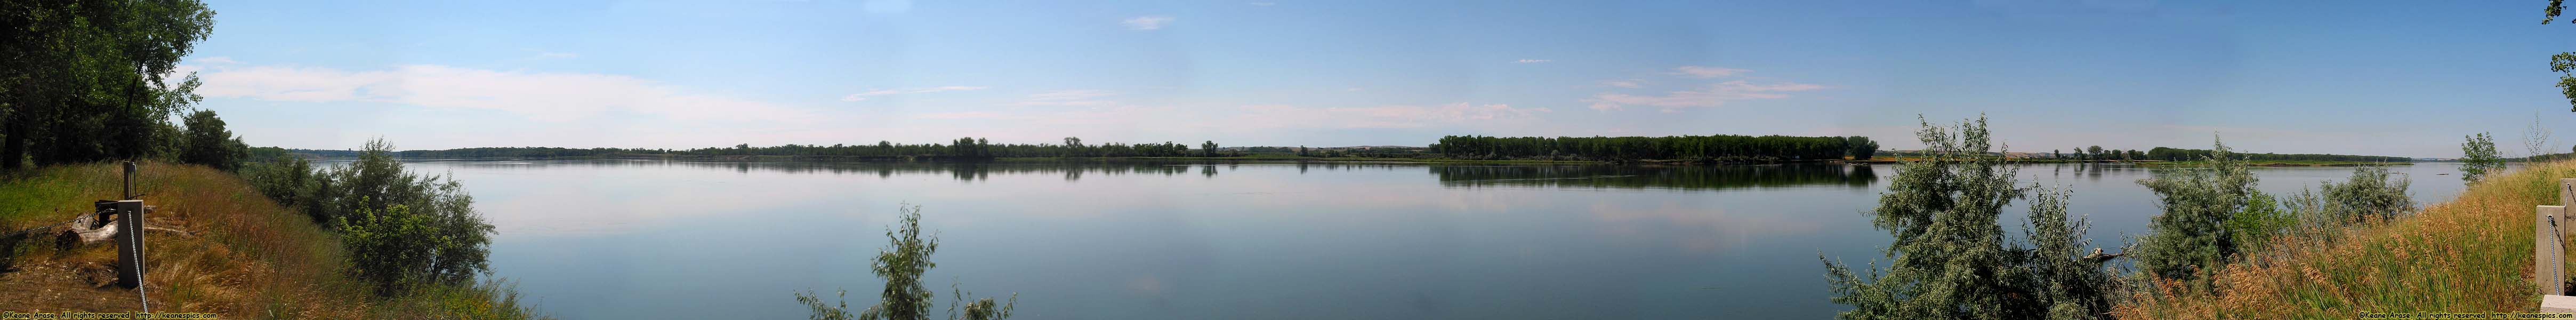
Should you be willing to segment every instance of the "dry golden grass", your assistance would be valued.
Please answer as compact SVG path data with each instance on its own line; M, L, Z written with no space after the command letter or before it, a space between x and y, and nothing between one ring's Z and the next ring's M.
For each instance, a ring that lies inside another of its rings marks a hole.
M147 235L146 287L154 312L211 312L226 318L301 318L350 319L371 317L364 287L342 275L343 259L335 236L317 227L302 215L275 205L232 174L200 166L146 163L137 175L136 187L148 204L158 208L148 223L188 231L196 236L156 232ZM0 311L37 312L82 311L105 312L137 311L139 305L134 290L94 285L117 251L113 245L87 245L66 251L53 249L51 237L41 237L17 252L21 271L0 274L0 296ZM112 163L50 167L0 179L0 228L10 230L63 221L89 211L89 201L118 198L120 168Z
M2529 166L2474 185L2454 200L2426 207L2420 214L2382 224L2367 224L2331 231L2334 237L2286 237L2249 261L2231 264L2215 272L2213 289L2200 291L2172 282L2137 291L2114 311L2117 316L2128 319L2350 319L2364 313L2461 312L2531 312L2538 306L2532 283L2533 217L2536 205L2556 204L2557 178L2576 177L2576 163L2558 162ZM2449 179L2419 177L2419 183L2452 183Z

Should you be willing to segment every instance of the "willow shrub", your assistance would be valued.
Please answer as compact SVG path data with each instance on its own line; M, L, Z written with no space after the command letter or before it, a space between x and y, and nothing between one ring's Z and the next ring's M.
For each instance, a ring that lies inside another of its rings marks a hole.
M2097 319L2107 315L2118 283L2098 258L2086 257L2085 221L2067 215L2063 191L2041 190L2034 195L2015 180L2015 171L1991 144L1984 118L1957 124L1956 131L1924 122L1917 136L1926 147L1924 156L1901 163L1887 193L1882 194L1873 223L1896 238L1885 254L1891 259L1883 270L1871 264L1864 275L1824 257L1835 302L1855 307L1837 315L1843 319ZM2024 227L2024 244L2007 239L1998 220L2006 206L2027 196L2031 199L2029 225Z
M848 291L836 291L843 301L826 304L818 293L795 293L796 300L812 311L810 319L819 320L876 319L911 320L928 319L933 307L935 294L921 283L920 276L937 265L928 259L938 248L937 237L923 238L919 225L920 215L918 206L900 207L897 228L888 231L889 248L882 250L871 262L871 272L886 282L878 303L855 313L850 312L845 298ZM1006 303L989 297L966 301L968 294L952 286L952 302L948 311L950 319L980 320L1007 319L1016 306L1016 294Z

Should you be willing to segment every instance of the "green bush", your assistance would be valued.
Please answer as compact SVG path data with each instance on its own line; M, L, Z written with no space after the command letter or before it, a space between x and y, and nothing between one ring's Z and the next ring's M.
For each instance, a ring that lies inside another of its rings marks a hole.
M1885 269L1869 268L1866 275L1854 273L1848 266L1824 258L1835 303L1855 307L1837 315L1843 319L2100 319L2113 306L2110 297L2119 284L2102 263L2107 257L2087 254L2086 222L2067 213L2064 191L2040 190L2031 199L2024 244L2008 240L1998 220L2007 205L2031 191L2015 182L2016 170L1990 144L1984 119L1959 124L1955 132L1925 122L1917 135L1926 147L1921 159L1904 162L1875 210L1875 225L1896 238L1886 252L1891 261Z
M2391 172L2384 167L2368 166L2356 169L2343 184L2325 183L2321 188L2327 201L2323 211L2328 217L2341 221L2365 220L2384 221L2412 212L2415 206L2408 194L2409 179L2400 176L2391 182Z
M938 242L935 236L927 239L921 237L919 225L919 206L908 206L900 208L898 229L888 231L889 248L882 250L871 262L871 272L886 282L879 303L854 314L849 311L845 300L836 304L827 304L816 294L809 292L795 294L796 300L813 311L809 319L817 320L877 319L908 320L929 319L928 315L933 306L934 293L921 284L920 276L937 265L927 259L937 250ZM949 311L949 319L986 320L1009 318L1016 305L1016 294L1005 303L989 297L966 301L969 294L952 286L952 302ZM837 291L839 296L846 298L847 290Z
M2237 247L2236 252L2250 252L2258 250L2276 236L2284 233L2297 226L2300 220L2295 211L2285 210L2283 205L2276 197L2262 193L2255 193L2249 196L2247 204L2228 219L2225 228L2234 237Z
M2202 166L2159 171L2154 178L2139 181L2158 195L2163 213L2151 219L2150 232L2136 248L2136 266L2142 272L2164 279L2199 279L2198 274L2214 269L2235 255L2241 248L2237 234L2256 231L2232 230L2228 222L2243 214L2250 220L2260 220L2268 208L2247 211L2248 205L2259 193L2254 188L2257 180L2243 160L2221 142L2214 142L2213 151Z
M251 163L245 166L242 174L247 181L260 192L284 207L294 207L302 204L304 196L315 177L310 161L290 155L280 155L270 160Z
M310 164L300 159L285 158L256 166L249 174L252 184L280 203L296 206L316 222L341 232L353 258L353 271L380 286L379 294L394 295L415 284L470 285L474 278L488 269L488 246L493 229L472 207L472 199L459 182L447 177L417 175L406 171L392 155L392 146L380 139L368 142L355 163L310 170Z

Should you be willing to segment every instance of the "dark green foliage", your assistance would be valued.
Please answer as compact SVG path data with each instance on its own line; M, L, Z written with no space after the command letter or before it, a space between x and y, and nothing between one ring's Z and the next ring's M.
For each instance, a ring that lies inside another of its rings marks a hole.
M2321 188L2326 200L2323 211L2327 216L2341 221L2370 220L2385 221L2411 212L2415 209L2408 190L2410 180L2400 176L2393 181L2389 180L2393 174L2386 168L2376 167L2362 167L2354 170L2351 176L2342 184L2327 182Z
M918 206L902 208L899 216L898 229L888 231L886 235L890 242L889 248L882 250L871 262L871 272L885 281L880 303L867 309L860 313L862 319L924 319L932 306L932 294L921 282L919 277L937 265L927 258L936 252L938 245L936 237L925 240L920 235Z
M919 225L920 215L918 206L900 207L897 228L886 233L890 247L883 250L871 261L871 272L886 282L878 304L866 308L854 314L848 311L846 301L830 304L824 303L816 293L795 293L797 301L812 310L810 318L818 320L867 319L917 320L928 319L933 306L934 293L926 288L920 280L921 275L937 265L928 259L938 249L938 238L922 238ZM999 303L993 298L983 298L970 302L965 301L966 293L952 287L952 303L949 310L950 319L968 319L983 320L1008 318L1016 305L1016 294L1006 303ZM846 297L847 291L837 291L840 296Z
M1510 186L1530 187L1671 189L1676 190L1714 190L1815 185L1842 185L1858 188L1867 187L1880 179L1872 167L1831 164L1789 164L1772 166L1702 166L1656 167L1612 165L1559 166L1502 165L1496 166L1452 165L1427 167L1441 184L1448 187L1477 187Z
M399 294L419 284L471 285L474 277L488 269L488 246L493 229L472 207L472 199L460 182L444 177L418 175L405 171L400 162L393 158L391 145L379 139L371 141L359 153L359 160L345 165L315 169L302 159L289 157L259 164L246 175L257 188L279 202L297 207L318 222L342 232L357 276L374 282L381 294Z
M2046 308L2046 319L2104 319L2112 308L2117 285L2116 278L2103 266L2106 259L2090 255L2099 253L2085 237L2090 224L2082 218L2071 218L2065 201L2073 195L2065 191L2045 189L2034 191L2023 237L2032 244L2027 254L2013 264L2028 268L2029 274L2006 273L2005 281L2019 281L2020 291L2033 292L2038 298L2034 306Z
M1888 192L1881 195L1874 224L1895 236L1886 254L1893 260L1884 270L1870 269L1866 275L1856 274L1845 265L1826 260L1834 302L1855 307L1837 316L1845 319L2103 319L2111 305L2109 297L2116 283L2098 259L2085 256L2084 221L2070 218L2065 209L2065 192L2043 190L2032 198L2029 223L2024 230L2028 246L2008 240L1997 220L2006 206L2029 191L2015 182L2015 171L1990 143L1984 119L1959 124L1955 131L1925 123L1918 136L1927 147L1924 159L1901 163Z
M2261 153L2232 153L2236 157L2251 161L2343 161L2366 162L2410 162L2414 159L2403 157L2324 154L2283 154ZM2201 160L2212 156L2214 151L2205 149L2187 149L2160 147L2155 147L2139 155L2137 159L2148 160L2177 161L2190 161Z
M396 205L380 211L362 209L352 215L340 217L343 242L358 278L377 284L379 294L388 296L402 292L413 285L430 282L428 271L439 246L453 245L446 241L440 241L438 232L432 229L434 223L431 216L413 213L408 206Z
M1629 137L1518 137L1446 136L1430 147L1431 151L1451 158L1472 159L1502 159L1552 157L1609 161L1648 160L1677 160L1740 159L1773 161L1782 160L1822 160L1839 159L1851 152L1850 141L1843 137L1811 137L1714 135L1708 136Z
M2576 52L2567 52L2553 55L2550 63L2551 71L2563 73L2556 86L2562 89L2563 96L2569 99L2571 105L2576 105ZM2565 7L2563 0L2550 0L2544 11L2544 19L2541 24L2548 24L2562 13ZM2571 111L2576 111L2576 107L2572 107Z
M517 158L598 157L621 155L740 156L828 156L853 157L937 157L962 158L1039 157L1171 157L1200 155L1189 151L1189 146L1170 142L1138 144L1111 143L1095 145L1015 144L992 144L982 138L961 138L945 144L898 144L882 141L876 144L827 146L791 144L769 147L755 147L745 144L729 147L702 148L685 150L598 148L581 149L542 147L498 147L400 151L397 155L406 158ZM350 152L331 150L294 150L298 152L330 157L353 156ZM1080 143L1079 138L1068 138L1068 142Z
M2549 0L2549 4L2544 11L2545 16L2542 24L2550 24L2554 18L2560 16L2565 7L2563 3L2564 0Z
M361 276L369 279L448 284L467 284L478 274L488 269L487 249L493 229L471 206L472 200L457 180L419 176L408 172L390 155L391 145L379 140L369 142L359 160L342 167L334 167L321 177L323 184L346 192L307 192L331 195L308 197L308 206L333 208L325 214L344 230L418 230L399 233L405 237L388 237L393 243L385 246L362 246L359 238L349 238L352 256L406 257L412 260L356 261ZM400 287L400 282L378 282L381 286ZM403 262L399 264L369 265L385 262Z
M182 122L186 125L187 129L184 134L184 144L178 156L181 162L206 165L222 170L230 171L238 169L248 148L226 128L224 121L217 116L216 112L209 110L199 110L184 118Z
M2159 206L2164 212L2152 218L2149 233L2137 252L2137 266L2142 272L2165 279L2198 279L2201 272L2213 270L2236 254L2240 247L2234 231L2229 230L2227 223L2245 210L2258 192L2254 188L2257 181L2243 159L2235 155L2221 142L2214 142L2213 153L2203 160L2208 164L2195 168L2160 170L2156 177L2138 181L2160 196Z
M1878 149L1879 145L1868 138L1864 136L1850 136L1844 137L1847 150L1845 154L1855 160L1867 160L1874 156Z
M249 164L242 173L244 179L265 195L284 207L296 207L305 204L303 200L314 182L315 173L309 160L289 155L279 154L266 161Z
M2225 229L2229 232L2236 245L2235 252L2254 252L2266 245L2275 237L2297 226L2300 220L2296 212L2283 210L2284 205L2275 197L2262 193L2254 193L2249 197L2245 206L2233 214L2225 223Z
M193 45L210 34L213 12L195 0L136 0L128 1L13 1L0 3L0 170L23 166L21 159L33 160L39 165L153 157L169 154L169 117L195 102L193 77L175 86L164 82L181 58L192 52Z
M2306 229L2288 231L2305 231L2302 236L2313 238L2329 238L2339 235L2333 231L2360 222L2386 221L2412 213L2417 209L2409 194L2409 179L2396 176L2386 168L2376 167L2357 167L2348 179L2341 183L2331 182L2321 183L2321 190L2304 190L2291 196L2280 204L2284 211L2298 220L2298 226Z
M2500 173L2505 169L2505 165L2496 148L2491 137L2486 133L2479 133L2465 137L2467 141L2462 144L2463 155L2461 169L2462 173L2461 178L2467 183L2474 183L2481 180L2487 176Z

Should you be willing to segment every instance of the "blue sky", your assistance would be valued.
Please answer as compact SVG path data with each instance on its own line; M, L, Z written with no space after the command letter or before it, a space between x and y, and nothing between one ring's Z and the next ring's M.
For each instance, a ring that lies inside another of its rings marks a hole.
M2287 3L2156 1L1762 1L1597 2L1411 1L982 2L817 1L660 1L216 2L216 31L185 64L205 79L203 108L217 110L252 145L344 150L379 135L405 149L511 146L691 148L710 146L944 141L967 135L1014 143L1054 142L1071 135L1092 143L1214 140L1226 145L1423 145L1446 134L1578 136L1711 134L1867 135L1892 148L1911 148L1917 113L1941 122L1987 114L1999 138L2020 152L2075 148L2206 147L2212 133L2252 151L2453 157L2463 134L2492 131L2508 154L2526 153L2519 138L2535 118L2550 128L2576 128L2547 68L2548 55L2576 49L2576 25L2538 25L2542 1Z

